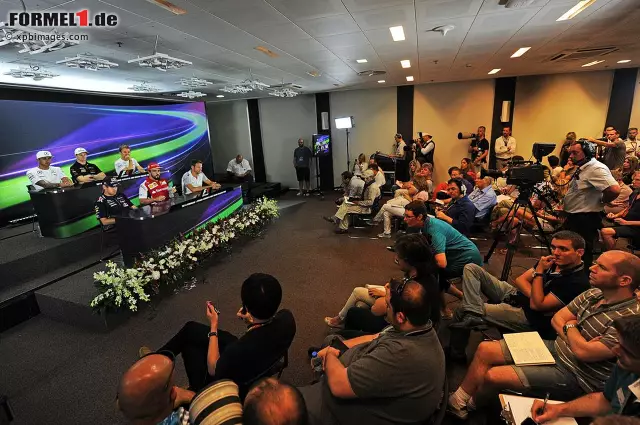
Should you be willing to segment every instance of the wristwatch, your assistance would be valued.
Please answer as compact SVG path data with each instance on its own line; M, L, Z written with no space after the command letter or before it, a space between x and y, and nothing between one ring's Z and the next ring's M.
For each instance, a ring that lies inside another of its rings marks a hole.
M534 279L538 276L543 276L544 274L544 272L538 273L540 272L538 272L534 269L532 274L532 278Z
M215 331L210 331L209 333L208 331L207 337L209 338L213 336L218 336L218 333Z
M578 328L578 325L576 324L565 324L563 327L563 332L565 336L567 335L568 331L568 329L573 328Z

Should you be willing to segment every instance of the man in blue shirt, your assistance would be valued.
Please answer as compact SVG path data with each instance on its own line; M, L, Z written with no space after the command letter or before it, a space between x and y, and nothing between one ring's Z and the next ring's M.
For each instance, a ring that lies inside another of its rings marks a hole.
M421 201L413 201L405 206L404 220L408 227L422 228L422 232L430 239L430 243L434 251L434 258L439 270L439 279L440 289L444 299L444 291L462 299L462 291L450 284L449 280L462 276L464 265L472 263L480 266L484 263L476 245L449 224L441 220L428 217L426 205ZM443 316L449 319L453 313L445 307L443 311ZM443 299L442 306L447 306Z
M479 178L475 180L476 186L472 193L468 195L469 198L476 208L476 212L475 217L477 221L481 220L486 217L497 203L497 197L495 192L492 187L492 181L490 177L485 177L483 178Z
M618 344L614 346L612 350L617 357L617 363L610 378L606 381L604 392L591 393L566 403L558 404L547 404L543 411L539 411L543 405L542 400L535 400L532 406L531 417L537 424L542 424L560 417L592 417L616 414L627 416L636 416L640 415L640 349L640 317L636 315L631 315L616 319L613 324L618 334Z
M451 197L451 201L444 210L437 210L435 214L438 219L445 221L461 233L466 236L470 233L471 227L473 223L475 214L475 207L468 197L462 193L462 185L463 180L459 179L450 179L448 182L447 192Z

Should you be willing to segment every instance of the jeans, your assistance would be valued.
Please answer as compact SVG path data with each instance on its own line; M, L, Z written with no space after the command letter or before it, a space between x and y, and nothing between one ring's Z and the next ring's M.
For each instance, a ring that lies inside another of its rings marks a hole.
M484 302L482 298L482 293L486 296L491 304L498 304L506 297L517 292L516 288L506 282L501 281L479 266L475 264L468 264L464 266L462 285L463 296L461 308L464 312L470 312L482 316L484 315Z
M189 320L181 329L177 334L162 347L157 351L171 351L176 357L181 353L189 383L189 388L194 391L197 392L211 382L213 377L209 376L207 365L207 358L209 339L207 335L210 330L210 326ZM226 347L237 340L237 337L223 330L218 330L218 341L219 351L221 355Z

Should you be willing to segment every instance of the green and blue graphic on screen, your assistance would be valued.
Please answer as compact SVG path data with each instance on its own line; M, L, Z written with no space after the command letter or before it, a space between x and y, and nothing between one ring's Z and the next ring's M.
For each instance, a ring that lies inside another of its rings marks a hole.
M75 161L74 148L83 147L89 152L88 161L95 164L107 174L114 173L114 163L119 157L119 145L126 144L131 147L133 157L144 167L151 161L155 161L172 174L163 176L178 185L182 175L188 168L192 159L203 159L205 172L211 173L211 155L205 106L203 102L137 107L86 105L75 104L0 100L0 113L3 118L3 130L0 134L0 226L13 219L27 216L32 213L30 198L26 186L30 183L26 175L27 170L37 166L35 155L38 150L48 150L54 155L52 165L60 167L70 177L69 168ZM124 190L130 198L137 196L137 184Z

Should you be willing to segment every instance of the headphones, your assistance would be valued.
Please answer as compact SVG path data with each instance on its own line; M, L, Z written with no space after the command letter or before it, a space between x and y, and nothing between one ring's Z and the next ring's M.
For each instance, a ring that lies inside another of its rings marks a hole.
M585 156L585 160L588 161L595 157L596 153L596 145L593 143L585 139L580 139L575 142L575 143L580 145L581 146Z

